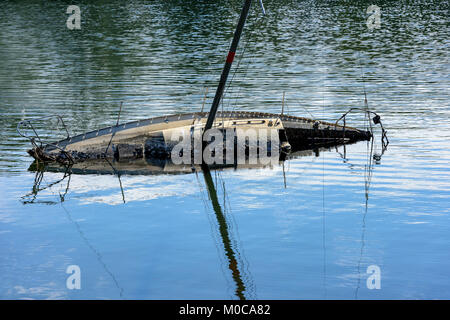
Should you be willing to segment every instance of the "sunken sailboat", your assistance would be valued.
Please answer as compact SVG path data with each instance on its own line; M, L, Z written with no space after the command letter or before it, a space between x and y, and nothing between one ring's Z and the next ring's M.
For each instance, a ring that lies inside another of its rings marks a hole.
M235 135L231 138L235 144L240 134L244 134L250 129L275 135L279 139L277 145L280 151L287 154L291 151L316 148L326 146L351 143L372 138L371 131L346 126L345 115L341 124L288 115L284 114L238 111L218 112L218 108L223 96L224 90L227 80L252 1L245 0L214 98L209 112L198 112L170 115L125 123L112 126L88 132L74 136L70 136L61 117L57 117L64 126L68 135L64 140L48 143L44 142L34 129L32 120L26 120L19 123L18 128L18 133L30 139L33 147L27 152L38 161L49 162L55 161L70 164L91 159L108 158L112 159L143 158L148 157L168 159L177 141L173 141L173 134L180 131L191 137L201 134L202 138L202 151L211 141L205 140L205 133L212 129L217 129L223 132L231 130ZM23 130L25 127L32 130L33 135L26 135ZM374 122L379 121L379 117L375 116Z

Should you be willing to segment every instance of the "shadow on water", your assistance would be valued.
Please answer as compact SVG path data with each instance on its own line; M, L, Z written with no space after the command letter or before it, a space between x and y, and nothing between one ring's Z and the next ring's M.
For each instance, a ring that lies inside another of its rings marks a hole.
M29 171L36 172L32 191L21 198L22 204L41 204L54 205L59 202L69 220L76 228L80 236L86 244L95 254L99 262L112 279L119 290L122 299L124 290L118 282L116 277L104 262L100 253L88 239L78 223L74 220L64 205L65 197L70 191L70 183L72 175L116 175L120 187L123 203L127 203L121 179L122 175L176 175L195 174L199 183L200 190L205 187L208 199L202 199L208 212L212 206L213 217L210 221L216 244L221 254L225 256L226 262L222 261L222 265L227 267L233 281L234 295L238 300L256 299L256 289L249 268L239 241L236 222L230 212L230 207L224 182L220 175L223 170L237 170L244 169L265 168L269 165L231 165L209 166L204 164L200 165L176 165L169 160L159 160L147 158L127 161L110 161L106 159L87 161L68 166L56 163L41 163L35 162L29 167ZM368 206L370 184L374 159L379 162L381 155L374 155L374 139L367 143L367 163L364 170L365 184L365 211L362 219L361 252L357 267L358 273L358 280L355 292L355 297L357 300L361 277L360 269L364 248L365 222ZM322 148L298 151L279 161L278 165L283 168L283 187L287 188L285 168L285 162L294 159L311 156L319 157L321 151L331 150L331 148ZM64 191L59 193L58 201L40 201L37 194L58 184L62 185ZM62 173L62 177L42 187L45 172ZM324 241L324 267L323 274L325 288L326 286L326 249ZM336 145L336 151L346 164L350 165L346 157L346 149L344 144L344 153L340 153ZM204 183L202 184L198 178L199 171L203 174ZM223 194L222 205L219 199L219 186ZM323 236L325 240L325 215L322 220L324 225Z

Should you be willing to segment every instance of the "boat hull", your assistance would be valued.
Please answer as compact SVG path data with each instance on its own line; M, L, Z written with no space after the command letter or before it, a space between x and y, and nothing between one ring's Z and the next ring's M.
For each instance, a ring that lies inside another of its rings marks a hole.
M35 147L27 152L36 159L46 162L56 161L66 163L84 161L90 159L109 158L122 159L131 158L135 159L145 157L167 159L171 157L171 152L179 140L173 139L174 135L189 137L202 136L208 113L188 113L152 118L130 122L85 133L39 147ZM263 136L269 136L275 132L279 139L279 146L284 152L291 151L356 142L362 140L370 140L372 136L370 132L350 127L346 127L322 121L299 117L256 112L230 112L218 113L213 128L223 132L225 138L225 133L231 130L235 133L234 144L243 135L248 134L249 130L253 130Z

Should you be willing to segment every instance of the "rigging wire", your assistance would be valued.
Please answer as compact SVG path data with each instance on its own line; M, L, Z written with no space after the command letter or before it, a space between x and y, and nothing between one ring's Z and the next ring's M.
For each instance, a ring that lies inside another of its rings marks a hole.
M225 188L225 183L224 179L222 175L222 170L217 171L217 176L224 196L223 213L226 218L226 223L229 228L230 232L230 239L233 245L236 250L236 255L243 269L241 269L241 275L245 283L246 289L247 298L252 300L257 299L256 289L250 269L248 260L247 260L242 246L237 223L234 216L232 209L230 200L227 192Z
M242 87L241 85L238 90L234 98L233 96L233 91L234 87L232 87L233 82L236 76L249 44L255 33L255 30L260 30L259 26L264 19L264 14L263 17L257 16L254 23L249 35L246 40L234 71L232 77L227 86L224 93L222 100L222 116L223 112L224 98L225 96L231 88L230 97L228 101L227 108L229 109L231 105L233 98L235 102L231 111L233 112L235 109L237 104L237 100L241 91ZM244 80L249 70L249 66L254 62L252 58L245 68L243 76Z
M95 255L98 261L102 266L105 271L111 278L119 291L119 295L121 299L124 299L123 295L124 289L119 283L116 277L109 268L103 260L101 253L92 245L90 241L82 230L80 224L74 219L73 219L72 215L67 208L63 205L64 199L59 192L58 196L52 189L52 186L48 189L55 197L60 198L58 202L65 213L68 219L76 228L80 236L89 248ZM66 188L65 194L67 194L69 187L68 184ZM44 180L45 182L45 177Z
M373 131L370 119L370 114L369 116L370 109L368 103L366 88L365 81L365 77L363 66L361 59L361 55L360 51L358 51L358 55L359 65L361 73L361 78L363 83L364 101L364 109L366 110L365 115L365 119L366 123L365 126L367 131L370 128L371 133Z
M310 115L313 120L316 120L316 118L302 103L297 99L295 99L295 103L296 101L298 105L304 109L302 110L304 110ZM324 100L323 103L324 105Z
M197 182L199 187L201 200L202 200L205 211L210 227L211 235L214 241L214 245L216 248L220 262L220 268L225 279L227 283L227 290L231 291L234 286L231 283L227 273L224 268L226 264L225 260L227 260L226 256L222 249L221 249L220 233L219 233L217 221L215 221L210 213L211 209L208 199L209 197L208 191L203 186L199 179L198 172L195 168L194 170Z
M365 245L366 220L366 218L368 211L369 191L373 173L373 156L374 138L370 142L370 152L369 149L369 142L367 142L366 159L366 163L364 167L364 178L365 186L364 184L365 192L365 206L363 215L362 220L362 225L361 242L360 255L357 266L358 278L357 285L355 291L355 299L358 299L358 293L360 288L361 276L361 270L360 272L362 262Z
M323 258L323 286L325 299L327 296L327 290L326 286L327 274L327 270L326 266L327 262L326 258L326 221L325 198L325 153L323 150L322 155L322 236ZM326 118L325 117L325 72L323 72L322 79L322 119ZM324 50L322 44L320 54L320 58L322 65L324 62Z

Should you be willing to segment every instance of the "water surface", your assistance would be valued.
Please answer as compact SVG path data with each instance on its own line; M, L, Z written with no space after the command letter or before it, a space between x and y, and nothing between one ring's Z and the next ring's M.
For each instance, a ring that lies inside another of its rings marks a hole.
M68 30L65 2L3 1L0 12L0 225L0 299L418 299L450 298L449 213L450 179L450 131L448 39L448 3L439 1L381 2L381 29L367 30L366 3L265 0L267 16L262 20L259 7L253 6L234 66L240 65L224 98L223 110L241 109L280 113L282 95L285 90L287 113L333 121L350 107L364 107L364 87L371 110L381 114L391 144L376 164L370 157L383 151L377 138L372 155L366 142L339 148L306 153L273 167L210 171L216 198L212 195L208 175L201 171L182 174L121 175L45 172L42 177L28 170L33 160L25 153L30 143L16 133L16 124L24 119L51 114L62 114L72 135L114 124L122 101L121 122L175 113L201 111L205 87L209 88L204 108L210 106L241 6L240 1L101 1L93 3L78 1L82 18L81 30ZM81 290L66 289L67 266L78 265L81 270ZM366 285L368 266L381 267L381 289L370 290ZM365 127L364 116L358 114L349 119L354 126ZM58 137L44 123L38 128L53 138ZM33 194L36 177L45 189Z

